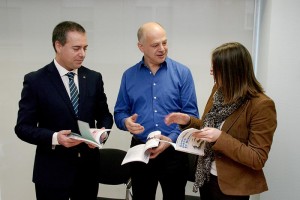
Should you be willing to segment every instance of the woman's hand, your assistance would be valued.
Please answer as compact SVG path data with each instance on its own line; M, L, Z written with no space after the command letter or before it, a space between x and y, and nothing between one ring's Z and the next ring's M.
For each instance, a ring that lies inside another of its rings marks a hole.
M195 132L193 135L197 138L210 142L214 142L218 139L222 132L221 130L214 128L208 127L206 127L202 129L198 132Z
M186 114L178 112L171 113L166 116L164 121L165 121L166 124L169 125L173 123L175 123L181 125L187 125L190 121L190 116Z

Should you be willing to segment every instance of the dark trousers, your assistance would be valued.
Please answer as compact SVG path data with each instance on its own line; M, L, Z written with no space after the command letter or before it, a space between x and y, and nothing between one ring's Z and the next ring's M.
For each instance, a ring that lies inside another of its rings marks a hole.
M132 184L133 200L155 200L156 193L157 187L159 182L161 186L163 195L163 200L185 200L185 188L187 181L187 154L181 152L175 151L173 147L169 147L157 157L154 159L150 159L149 163L147 164L139 162L134 162L130 163ZM141 143L133 139L131 146L134 146Z
M85 160L78 160L78 166L76 166L77 170L74 181L73 181L72 185L68 186L64 186L52 184L51 185L47 184L41 184L35 183L36 196L37 200L96 200L98 192L99 186L96 175L92 175L95 170L90 168L85 162ZM62 181L65 177L61 177ZM89 170L92 171L90 174Z
M201 200L249 200L250 196L237 196L227 195L221 192L218 182L217 176L215 176L211 174L210 176L210 180L203 185L200 189L200 194Z
M67 188L47 187L36 184L35 183L36 195L37 200L70 200L68 199L75 200L96 200L98 192L99 183L95 184L86 184L86 182L80 182L80 184L77 184L75 187L71 188Z
M35 185L36 192L36 196L37 200L88 200L96 200L98 191L98 185L100 184L87 186L86 184L81 185L77 185L79 186L70 189L66 188L46 187L39 185Z

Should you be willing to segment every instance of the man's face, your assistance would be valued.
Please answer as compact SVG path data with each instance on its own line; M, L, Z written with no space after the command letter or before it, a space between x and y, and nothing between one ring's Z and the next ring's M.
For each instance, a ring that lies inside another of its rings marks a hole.
M138 44L139 49L144 53L144 58L146 65L149 65L149 67L156 66L158 66L165 61L168 52L167 39L165 31L163 29L160 29L149 32L146 33L145 36Z
M86 55L87 46L87 40L86 35L87 34L79 32L73 31L72 32L68 32L67 37L66 43L63 47L58 41L55 42L56 50L57 50L56 57L57 62L62 66L69 71L73 70L74 69L78 69L82 64Z

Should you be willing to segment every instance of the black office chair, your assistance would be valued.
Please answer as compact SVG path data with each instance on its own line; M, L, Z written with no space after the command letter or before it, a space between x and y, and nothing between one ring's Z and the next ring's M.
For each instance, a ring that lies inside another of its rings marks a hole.
M197 156L196 156L192 154L188 154L188 181L193 182L195 181L195 174L197 162ZM185 200L200 200L202 199L198 196L190 195L185 195Z
M126 191L125 197L121 199L115 198L101 197L97 197L97 200L131 200L132 196L130 188L131 188L130 173L129 165L128 164L122 165L121 164L127 152L119 149L105 148L99 150L100 152L100 169L98 169L102 172L99 178L99 183L107 185L118 185L125 184L126 188L125 187Z

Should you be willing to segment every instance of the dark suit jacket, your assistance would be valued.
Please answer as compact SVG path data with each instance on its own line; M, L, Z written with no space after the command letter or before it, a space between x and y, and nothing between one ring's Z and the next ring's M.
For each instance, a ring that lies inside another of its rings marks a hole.
M267 161L273 138L273 135L277 126L275 103L264 94L259 94L258 97L249 100L226 119L221 129L222 133L213 146L218 176L218 182L222 192L229 195L248 195L260 193L268 189L265 177L262 169ZM214 88L204 110L203 117L207 114L212 107L213 103L213 95L217 89ZM192 117L191 122L187 128L191 127L200 128L202 125L202 120Z
M26 142L37 145L36 152L33 175L33 182L46 185L69 186L72 182L78 170L86 170L87 175L93 175L90 177L96 177L98 172L99 152L97 148L92 149L83 143L75 147L69 148L58 145L53 150L52 145L52 139L53 133L62 130L71 130L72 132L79 133L77 119L88 122L91 128L111 128L113 123L113 118L108 108L106 96L104 92L102 77L100 73L88 69L82 66L78 69L79 95L79 107L78 118L75 115L70 99L60 76L53 62L51 63L37 71L25 75L19 108L17 123L15 127L15 131L18 137ZM86 169L78 169L78 162L85 162Z

